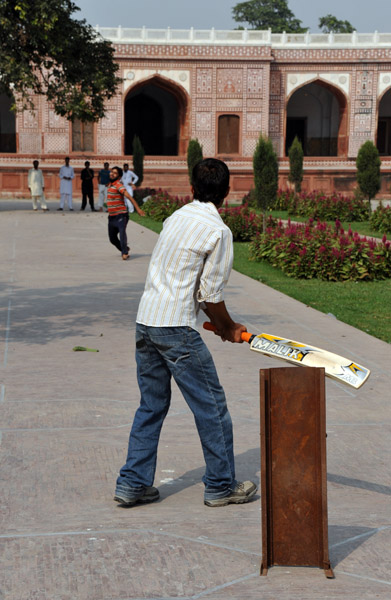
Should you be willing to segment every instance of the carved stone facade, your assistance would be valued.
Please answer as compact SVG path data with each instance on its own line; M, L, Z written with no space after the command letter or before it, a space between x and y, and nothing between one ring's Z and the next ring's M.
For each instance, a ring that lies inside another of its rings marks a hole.
M43 98L37 98L35 111L20 113L16 119L16 153L0 152L0 181L3 185L3 195L16 192L3 184L10 179L11 171L27 172L34 158L38 158L48 177L54 177L48 193L58 194L56 173L67 154L76 169L80 169L87 157L97 169L107 160L112 164L129 160L125 153L127 126L125 105L130 98L152 87L172 95L178 108L177 154L147 154L145 161L145 185L163 184L168 181L171 190L187 192L186 149L190 138L198 138L203 147L204 156L219 156L219 127L227 121L219 117L235 116L239 126L236 150L220 154L229 163L233 178L233 189L238 197L252 185L251 160L260 133L270 136L280 160L281 185L285 185L288 171L287 146L289 136L309 125L309 116L293 110L291 101L299 91L309 96L317 95L317 100L334 106L328 120L338 121L326 136L329 149L323 156L311 154L311 148L324 148L316 138L324 134L307 132L308 152L305 161L305 187L322 187L326 192L332 189L351 190L354 182L355 160L360 146L367 140L377 141L380 103L389 97L390 112L385 111L384 123L391 128L391 57L391 39L382 45L377 38L369 41L367 47L354 37L347 43L338 43L338 35L318 43L314 35L297 40L263 34L256 43L251 41L250 31L240 44L235 36L231 44L215 31L209 41L201 42L193 31L193 39L185 43L175 42L176 32L172 31L166 41L150 39L146 42L124 40L115 44L123 85L108 103L105 117L94 126L93 152L72 152L72 123L56 115ZM391 171L391 141L390 148L382 158L382 170L385 175Z

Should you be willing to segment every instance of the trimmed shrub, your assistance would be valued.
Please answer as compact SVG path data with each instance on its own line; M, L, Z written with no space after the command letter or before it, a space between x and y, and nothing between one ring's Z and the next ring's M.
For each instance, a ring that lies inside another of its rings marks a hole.
M144 203L143 208L147 216L156 221L162 222L163 221L177 210L191 201L190 195L185 197L186 198L174 197L167 192L160 189Z
M138 180L135 185L136 188L140 187L143 181L144 177L144 153L145 155L144 149L138 136L136 134L133 139L132 145L133 151L133 168L135 172L138 177Z
M192 172L195 165L199 162L203 160L203 150L201 145L197 139L191 139L189 142L187 152L187 161L189 180L191 186L192 184Z
M381 203L378 207L372 214L370 220L370 225L373 230L381 232L386 234L391 232L391 206L387 205L385 208Z
M265 260L279 268L290 277L310 279L315 278L332 281L385 279L391 277L391 243L384 237L382 243L377 243L372 239L361 237L350 229L346 234L337 219L335 226L330 226L325 223L310 221L305 224L293 224L289 222L286 227L280 222L274 227L268 227L265 233L257 235L249 245L250 260Z
M357 171L357 182L361 191L368 201L370 212L370 200L375 197L380 188L381 183L380 170L381 162L378 150L372 141L368 140L359 149L356 161Z
M290 169L288 179L290 182L294 184L294 189L297 194L301 191L301 185L303 178L303 157L304 155L302 145L297 136L296 135L290 147L288 152Z
M264 228L266 224L266 211L272 208L276 199L278 187L278 159L270 139L265 137L261 133L253 157L253 167L255 191L254 191L257 202L257 206L261 209L264 215Z

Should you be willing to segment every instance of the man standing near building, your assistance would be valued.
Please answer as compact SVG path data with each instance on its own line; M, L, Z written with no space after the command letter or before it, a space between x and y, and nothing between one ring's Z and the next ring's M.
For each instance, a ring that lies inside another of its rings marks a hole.
M34 159L33 164L33 168L29 170L28 175L28 185L31 195L33 207L34 211L38 210L38 202L39 202L43 211L48 211L49 209L46 204L44 197L44 180L42 170L38 168L39 166L39 161Z
M133 197L134 195L133 187L137 182L139 178L133 171L129 170L129 166L127 162L123 166L123 174L121 180L130 196ZM129 212L134 212L134 206L128 203Z
M108 190L107 206L109 215L108 232L110 241L121 253L123 261L129 259L129 249L127 242L126 228L129 220L129 212L127 203L131 203L137 213L141 216L145 216L145 213L140 208L137 203L127 191L121 179L123 173L121 167L113 167L110 172L110 183Z
M99 212L103 212L103 207L107 202L107 192L110 181L110 177L109 162L104 162L104 168L99 171L98 176L98 187L99 191L98 204L98 208Z
M73 211L72 200L72 181L74 178L74 169L69 164L70 160L68 156L65 159L65 164L61 167L59 172L60 182L60 206L57 210L62 212L66 201L70 211Z
M90 204L91 211L95 212L94 203L93 185L94 173L93 169L90 168L90 162L86 160L85 164L85 168L81 171L82 191L82 200L81 211L85 210L87 202L87 196Z

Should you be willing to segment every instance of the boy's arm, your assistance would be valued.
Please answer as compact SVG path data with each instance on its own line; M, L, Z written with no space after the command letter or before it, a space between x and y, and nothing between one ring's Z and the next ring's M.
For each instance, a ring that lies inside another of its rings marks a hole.
M233 343L242 343L241 333L248 330L245 326L239 323L234 322L229 314L224 301L216 303L204 302L205 306L203 309L205 313L209 318L212 323L217 329L216 334L220 336L223 341L229 341Z

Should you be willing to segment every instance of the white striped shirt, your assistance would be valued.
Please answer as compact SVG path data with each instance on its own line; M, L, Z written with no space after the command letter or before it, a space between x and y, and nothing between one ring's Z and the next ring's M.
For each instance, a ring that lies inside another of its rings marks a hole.
M232 233L222 220L215 205L194 200L177 211L166 220L151 257L144 292L140 302L136 321L141 324L158 327L188 326L196 329L196 320L201 302L217 303L223 301L223 290L228 280L232 268L233 258Z

